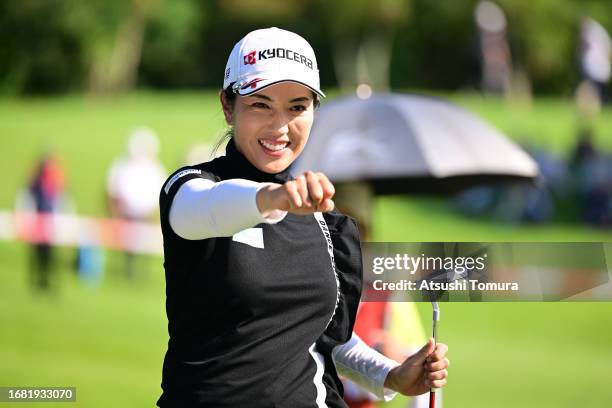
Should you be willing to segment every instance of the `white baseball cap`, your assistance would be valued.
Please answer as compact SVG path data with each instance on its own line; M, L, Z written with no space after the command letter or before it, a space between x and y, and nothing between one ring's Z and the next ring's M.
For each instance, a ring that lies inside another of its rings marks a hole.
M313 49L305 39L295 33L275 27L251 31L235 45L228 59L225 71L223 89L225 90L233 83L232 89L241 95L249 95L271 85L284 81L291 81L304 85L322 97L326 97L320 89L320 82L316 59Z

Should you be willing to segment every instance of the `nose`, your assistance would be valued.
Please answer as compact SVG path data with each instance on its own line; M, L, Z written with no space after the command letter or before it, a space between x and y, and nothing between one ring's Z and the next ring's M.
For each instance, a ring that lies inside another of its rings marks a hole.
M289 124L291 120L290 116L284 112L275 112L272 118L270 125L272 131L275 136L279 137L288 134L289 130Z

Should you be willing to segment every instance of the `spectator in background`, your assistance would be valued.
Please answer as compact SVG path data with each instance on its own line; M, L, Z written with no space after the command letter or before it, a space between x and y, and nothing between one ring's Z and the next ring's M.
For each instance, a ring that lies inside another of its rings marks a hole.
M570 159L570 168L573 188L577 199L581 221L597 226L612 226L612 176L610 170L610 160L598 151L593 141L593 136L590 128L584 128L580 133Z
M580 29L580 64L584 80L594 85L598 92L599 101L605 102L608 98L608 94L607 87L611 77L612 71L611 67L612 45L612 41L608 33L603 26L596 21L589 17L583 17Z
M512 60L507 37L507 22L506 17L502 9L496 3L489 1L480 1L475 10L475 18L479 33L480 42L482 87L485 92L504 94L509 90L511 82L512 70Z
M60 210L63 206L66 182L65 172L57 157L49 153L44 153L37 162L35 171L29 183L28 192L26 199L28 204L22 205L18 204L18 211L26 208L33 213L32 223L28 239L32 244L33 251L30 272L30 281L33 288L45 291L50 290L54 263L52 220L50 216Z
M524 147L536 162L540 171L539 179L534 183L528 183L522 182L476 186L461 192L454 198L454 204L459 211L469 216L489 216L496 220L514 224L519 224L524 222L535 223L542 223L552 221L556 214L558 201L565 199L568 193L567 180L567 167L564 161L550 153L540 149Z
M159 191L166 177L166 171L158 160L159 142L157 137L153 131L145 127L135 129L128 138L126 154L114 161L108 173L107 184L108 205L112 216L124 221L151 221L157 212ZM135 243L130 238L128 224L122 224L120 248L125 251L125 267L128 278L132 278L134 274Z

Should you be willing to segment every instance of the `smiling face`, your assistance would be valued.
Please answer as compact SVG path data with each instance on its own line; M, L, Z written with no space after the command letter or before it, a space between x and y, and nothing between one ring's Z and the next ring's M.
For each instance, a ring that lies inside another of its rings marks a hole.
M267 173L277 173L286 169L299 155L307 142L314 118L314 98L311 90L297 83L287 81L269 86L256 93L246 96L237 95L233 106L222 91L221 100L227 123L233 126L233 135L237 149L258 169Z

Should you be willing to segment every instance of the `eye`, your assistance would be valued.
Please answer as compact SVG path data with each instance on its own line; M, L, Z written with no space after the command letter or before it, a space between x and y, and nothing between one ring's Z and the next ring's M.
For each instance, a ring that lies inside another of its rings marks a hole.
M260 108L264 109L269 108L268 105L262 102L254 102L251 106L256 108Z
M293 111L299 112L307 110L307 108L303 105L294 105L296 106L292 106L290 109Z

